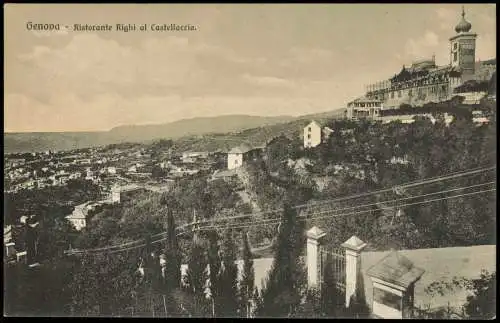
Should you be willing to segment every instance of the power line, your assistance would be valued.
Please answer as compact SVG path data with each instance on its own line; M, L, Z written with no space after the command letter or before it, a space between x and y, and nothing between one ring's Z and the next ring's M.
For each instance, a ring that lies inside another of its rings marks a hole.
M389 203L392 202L397 202L402 201L419 198L430 196L434 195L447 193L455 191L463 190L467 189L486 185L494 184L497 183L493 181L491 182L478 184L465 187L460 187L442 191L435 192L413 196L403 198L387 200L369 204L365 204L360 206L354 206L341 209L336 209L336 211L341 211L351 209L366 207Z
M273 224L279 224L282 219L269 219L265 220L262 220L255 222L242 223L230 225L208 226L197 228L196 231L206 231L218 229L231 229L246 228L254 226ZM314 216L327 213L338 212L338 210L327 210L329 211L317 212L298 216L298 220L301 221L315 220L325 218L330 218L351 215L356 215L373 212L375 210L367 210L348 213L344 213L332 214L324 216ZM497 189L491 189L487 190L479 191L455 195L442 198L404 204L399 206L401 207L424 204L445 200L485 193L495 191ZM146 246L146 244L140 245L119 250L115 250L107 253L109 254L136 249ZM393 207L387 207L379 206L379 209L393 210ZM164 238L151 242L151 244L157 243L165 240L168 238ZM465 188L457 188L456 190ZM484 184L490 184L489 182Z
M338 211L343 211L353 209L373 206L377 206L381 204L385 204L393 202L397 202L407 200L425 197L434 195L447 193L455 191L463 190L471 188L487 185L493 184L497 183L493 181L491 182L478 184L465 187L460 187L447 190L443 191L434 192L420 195L402 198L396 199L381 201L374 203L367 204L332 210L326 211L322 211L318 213L313 213L316 214L327 212ZM277 221L275 220L282 221L279 219L273 218L271 219L264 219L256 221L258 222L262 222ZM393 208L395 207L391 207L391 209ZM307 213L306 216L307 218ZM218 219L213 219L216 220ZM216 222L218 221L213 221Z
M406 184L398 185L398 187L404 188L409 186L413 187L419 185L424 185L428 183L433 183L440 180L444 179L448 179L465 176L491 170L496 168L496 166L493 167L477 169L467 171L455 172L450 175L442 176L416 181L410 182ZM298 205L291 208L296 209L307 207L309 207L347 200L362 197L393 191L395 187L391 187L375 191L353 195L345 197L338 198L321 201L313 203ZM227 219L231 219L244 218L253 215L259 215L273 213L278 212L282 212L282 209L277 209L268 211L256 212L237 216L217 218L218 221ZM209 223L213 221L213 219L207 219L205 220L197 221L197 224L204 223Z
M488 171L496 168L496 166L485 168L483 167L479 168L475 168L468 170L454 172L449 174L410 182L397 186L403 188L412 187L449 179L466 176ZM335 202L350 200L357 198L393 191L395 187L391 187L371 192L368 192L359 194L312 203L299 205L292 207L292 209L296 209L315 206ZM224 217L197 221L194 223L187 223L176 228L176 230L205 223L211 223L219 221L234 219L251 217L252 216L273 213L282 212L282 209L277 209L261 212L256 212L235 216ZM120 248L133 245L142 242L143 239L112 246L91 249L87 249L77 252L86 252L103 251ZM161 232L163 233L156 234L150 237L153 238L163 236L167 234L167 232ZM402 200L406 200L406 198L401 199Z
M203 230L226 229L231 229L246 228L250 226L257 226L265 224L277 224L282 221L279 219L271 219L267 220L263 220L255 222L250 222L242 224L241 223L232 225L207 226L196 229L198 230ZM356 215L366 213L370 213L375 210L367 210L348 213L343 213L317 217L307 217L313 215L325 214L326 213L335 212L338 210L328 210L330 211L319 212L306 215L299 215L297 219L306 221L326 218L330 218L349 215ZM456 198L466 196L484 193L489 192L496 191L496 189L490 189L486 190L463 194L442 198L412 203L401 205L401 207L422 204L430 203L438 201ZM392 207L378 207L381 209L392 210Z

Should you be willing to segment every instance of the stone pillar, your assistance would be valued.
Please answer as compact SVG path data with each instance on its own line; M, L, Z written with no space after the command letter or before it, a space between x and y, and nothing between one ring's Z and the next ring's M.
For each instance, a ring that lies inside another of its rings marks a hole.
M351 297L355 296L360 283L358 280L362 277L361 273L361 269L360 256L362 250L366 247L366 243L361 240L355 236L353 236L341 245L346 251L346 262L345 260L346 268L346 279L345 286L346 307L350 306Z
M320 259L321 255L320 253L321 239L327 234L319 228L315 226L308 231L307 232L307 264L308 286L310 288L317 288L320 280L320 266L321 264Z

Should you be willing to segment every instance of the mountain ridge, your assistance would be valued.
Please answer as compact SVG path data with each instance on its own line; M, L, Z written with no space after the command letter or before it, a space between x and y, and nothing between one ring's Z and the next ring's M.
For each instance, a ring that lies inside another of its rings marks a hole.
M187 118L167 123L139 125L122 125L114 127L107 131L63 132L10 132L4 133L4 153L31 152L36 152L50 150L68 150L93 147L126 142L143 142L158 139L177 139L182 137L220 133L228 133L250 129L288 123L297 120L312 118L322 118L329 115L335 116L342 110L333 110L331 111L294 117L285 115L279 116L256 116L239 114L210 117L199 117Z

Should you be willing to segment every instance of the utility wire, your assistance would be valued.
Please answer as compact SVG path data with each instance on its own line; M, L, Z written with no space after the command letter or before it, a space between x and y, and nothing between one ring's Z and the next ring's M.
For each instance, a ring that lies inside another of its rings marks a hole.
M262 220L254 222L241 223L230 225L208 226L200 227L195 230L199 231L204 231L218 229L230 229L247 228L250 226L255 226L271 224L279 224L282 219L270 219L266 220ZM313 220L325 218L330 218L349 215L354 215L373 212L375 210L368 210L345 213L332 214L325 216L314 216L327 213L338 212L338 210L327 210L329 211L317 212L298 216L298 220ZM496 191L496 189L485 190L449 196L447 197L423 201L404 204L399 206L401 207L424 204L461 197ZM124 249L116 250L108 252L109 254L136 249L146 246L146 244L142 244L140 245L131 247ZM433 193L436 194L451 191L461 190L466 188L455 188L457 189ZM168 238L164 238L151 242L151 244L157 243L165 240ZM379 209L392 210L393 207L379 207ZM84 250L76 253L86 253L86 251ZM482 185L491 184L489 183L484 183ZM474 187L479 185L474 185Z
M316 214L327 212L338 211L342 211L360 208L374 206L378 206L381 204L385 204L393 202L397 202L407 200L425 197L434 195L447 193L461 190L465 190L471 188L487 185L493 184L497 183L493 181L491 182L478 184L465 187L460 187L447 190L443 191L434 192L420 195L407 197L403 198L381 201L369 204L367 204L332 210L316 212ZM255 222L261 222L277 221L275 220L281 221L279 218L274 218L270 219L262 219ZM395 205L389 208L394 209ZM215 218L213 222L218 222ZM307 217L307 213L305 216Z
M424 185L428 183L433 183L442 180L452 179L452 178L465 176L482 172L488 171L497 167L495 165L494 167L475 169L467 171L464 171L453 173L450 174L452 175L440 176L423 180L416 181L410 182L406 184L396 185L401 188L412 187L419 185ZM375 191L358 194L345 197L338 198L321 201L313 203L298 205L291 208L296 209L307 207L312 207L329 203L349 200L357 198L362 197L393 191L395 187L391 187ZM237 216L216 218L217 219L208 219L199 221L198 220L196 224L210 223L214 220L221 221L221 220L243 218L254 215L259 215L280 212L282 212L282 209L277 209L273 210L258 212L254 212L249 214L245 214Z
M270 219L254 222L250 222L242 224L211 226L207 226L196 229L199 230L203 230L226 229L230 229L247 228L250 226L257 226L265 224L278 224L282 221L279 219ZM334 212L337 210L328 210L330 211L319 212L306 215L308 216L300 215L298 217L299 220L306 220L304 221L326 218L330 218L349 215L354 215L374 212L374 210L367 210L348 213L335 214L331 215L316 217L317 216L307 217L313 215L325 214L326 213ZM430 203L438 201L451 199L461 197L496 191L496 189L490 189L486 190L463 194L450 196L450 197L436 199L419 202L404 204L400 207L407 206L416 205ZM392 210L392 207L378 207L381 209Z
M449 174L426 179L413 181L396 186L402 188L413 187L430 183L434 183L438 181L471 175L496 169L496 166L486 168L482 167L468 170L454 172ZM312 207L329 203L349 200L381 193L393 191L394 187L383 189L377 191L358 194L345 197L338 198L322 201L315 203L298 205L291 208L293 209L297 209L305 207ZM245 218L257 215L282 212L282 208L268 211L257 212L235 216L217 218L198 221L195 223L188 223L176 228L178 230L194 225L197 225L205 223L212 223L216 221L221 221L231 219ZM143 239L122 244L105 247L90 249L85 249L85 252L103 251L111 249L115 249L133 245L142 242ZM167 231L151 236L151 238L161 237L167 234Z

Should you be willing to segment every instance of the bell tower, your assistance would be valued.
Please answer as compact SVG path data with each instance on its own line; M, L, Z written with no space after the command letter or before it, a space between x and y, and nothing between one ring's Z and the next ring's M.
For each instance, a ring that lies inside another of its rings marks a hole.
M450 65L453 67L457 67L461 71L464 78L467 78L475 74L475 51L477 34L470 32L472 26L465 18L465 11L463 6L462 9L462 18L455 28L456 33L457 34L450 38Z

